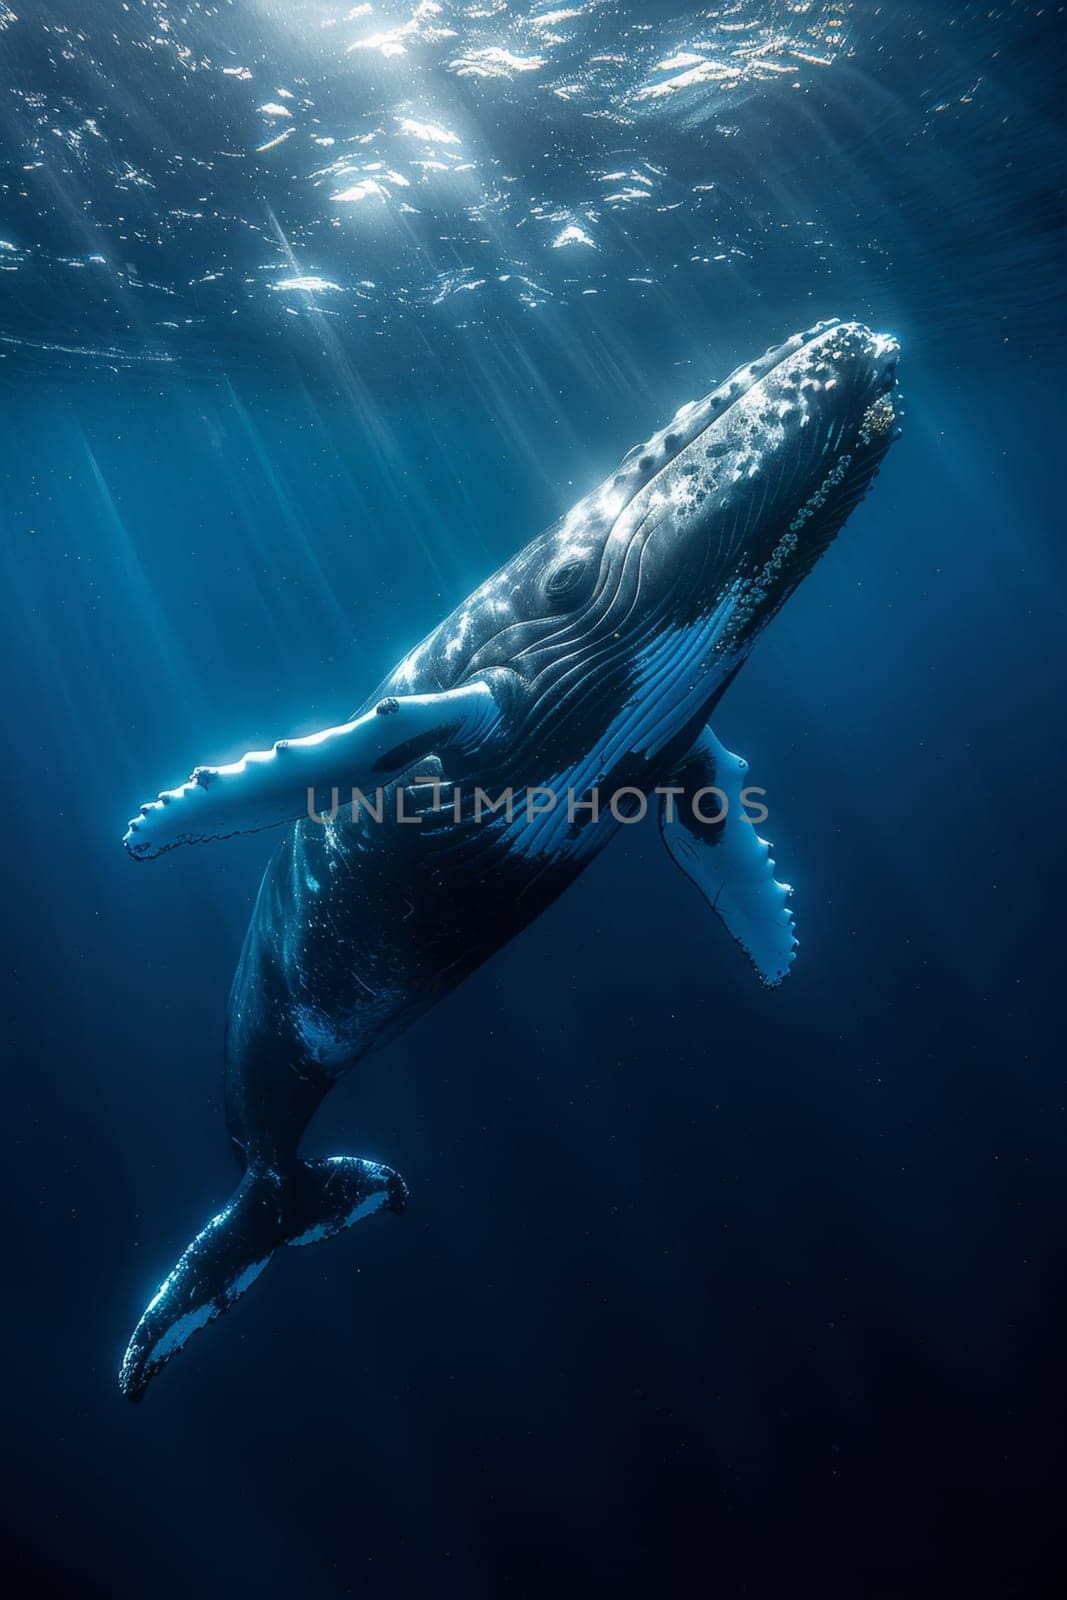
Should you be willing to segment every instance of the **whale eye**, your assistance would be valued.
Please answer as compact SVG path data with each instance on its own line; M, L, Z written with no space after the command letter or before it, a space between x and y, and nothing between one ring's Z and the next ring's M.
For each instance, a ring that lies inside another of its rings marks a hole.
M557 603L573 599L582 586L583 582L590 570L590 562L578 555L565 558L550 570L545 581L545 592L548 598Z

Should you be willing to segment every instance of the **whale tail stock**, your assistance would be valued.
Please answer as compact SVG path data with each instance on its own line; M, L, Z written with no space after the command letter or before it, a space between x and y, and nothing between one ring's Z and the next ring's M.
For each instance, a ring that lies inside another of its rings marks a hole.
M284 1245L304 1245L328 1238L385 1206L399 1214L406 1200L406 1187L397 1173L387 1167L351 1156L303 1160L284 1176L265 1168L249 1168L230 1201L191 1242L153 1297L134 1331L121 1364L118 1384L130 1401L141 1400L151 1380L194 1333L226 1311L262 1273L277 1249Z

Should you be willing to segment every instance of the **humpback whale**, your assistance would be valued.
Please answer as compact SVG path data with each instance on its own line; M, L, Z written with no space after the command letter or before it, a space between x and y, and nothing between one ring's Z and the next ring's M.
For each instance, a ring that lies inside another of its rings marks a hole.
M246 1292L279 1248L324 1240L378 1210L402 1211L407 1188L395 1170L362 1156L303 1159L299 1143L320 1102L359 1059L410 1025L551 904L634 814L656 803L665 847L770 987L784 979L796 949L788 895L746 806L746 764L718 741L708 720L760 633L825 550L870 485L897 431L895 395L898 343L855 322L831 320L796 335L741 369L624 458L616 472L484 583L395 667L348 721L220 767L198 767L188 782L140 808L123 841L135 859L256 830L286 827L263 877L232 988L224 1037L225 1113L241 1177L230 1200L187 1247L142 1314L121 1363L120 1389L134 1401L185 1342Z

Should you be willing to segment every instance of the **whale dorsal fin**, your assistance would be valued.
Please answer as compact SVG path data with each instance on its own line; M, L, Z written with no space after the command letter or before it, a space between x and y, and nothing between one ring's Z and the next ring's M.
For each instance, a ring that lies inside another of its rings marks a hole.
M788 974L797 946L788 899L792 890L774 879L770 847L749 819L742 798L748 762L726 750L708 726L672 775L661 800L660 821L664 841L674 861L692 881L751 960L762 982L772 988Z
M424 755L444 749L470 759L493 735L503 715L508 686L504 674L494 673L443 693L384 698L368 712L348 722L305 737L279 741L269 750L249 753L236 763L217 767L198 767L186 783L142 807L140 815L131 821L123 842L131 855L144 860L182 844L204 842L286 824L308 814L309 792L384 786Z

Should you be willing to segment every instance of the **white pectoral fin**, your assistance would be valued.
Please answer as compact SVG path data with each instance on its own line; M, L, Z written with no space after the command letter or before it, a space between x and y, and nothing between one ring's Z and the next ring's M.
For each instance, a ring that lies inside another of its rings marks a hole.
M493 733L502 716L497 688L482 679L447 692L382 699L374 709L350 722L301 738L279 741L269 750L250 753L228 766L197 768L186 783L142 807L140 815L131 821L123 842L131 855L144 860L182 844L210 841L282 825L307 815L316 792L329 796L335 787L348 797L353 786L368 792L387 783L428 752L452 748L470 757Z
M786 976L795 955L794 919L788 904L791 888L775 880L770 848L747 815L757 804L746 806L741 793L746 787L747 763L724 748L708 726L670 781L676 792L664 794L661 804L661 831L673 860L696 886L752 962L763 984L776 987Z

